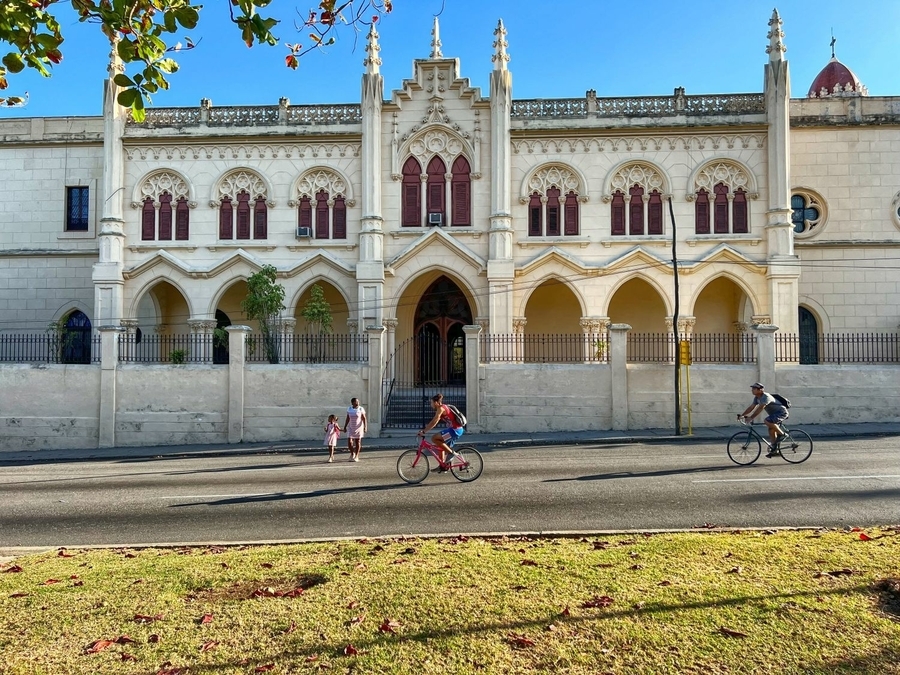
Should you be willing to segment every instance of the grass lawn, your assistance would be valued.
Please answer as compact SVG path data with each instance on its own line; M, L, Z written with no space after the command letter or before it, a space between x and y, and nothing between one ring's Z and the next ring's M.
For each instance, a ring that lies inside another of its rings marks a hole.
M380 539L270 546L163 549L63 550L19 559L0 567L0 671L3 675L306 673L400 673L417 675L455 673L779 673L900 673L900 527L855 531L702 532L545 539L515 538Z

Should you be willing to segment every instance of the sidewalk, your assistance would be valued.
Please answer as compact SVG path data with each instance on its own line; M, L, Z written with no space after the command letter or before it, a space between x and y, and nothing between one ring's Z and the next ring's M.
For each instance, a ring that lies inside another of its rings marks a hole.
M327 452L321 440L299 440L271 443L210 444L128 447L58 450L30 450L0 452L0 465L42 462L62 462L94 459L107 460L175 457L216 457L232 455ZM740 428L736 425L720 427L694 428L691 435L676 436L673 429L652 429L621 431L577 431L526 433L466 433L461 442L481 447L545 445L667 443L688 444L706 442L724 442ZM859 423L834 425L796 425L811 435L814 441L873 436L900 436L900 423ZM416 439L412 430L390 430L384 431L381 437L363 439L363 451L398 449L415 447Z

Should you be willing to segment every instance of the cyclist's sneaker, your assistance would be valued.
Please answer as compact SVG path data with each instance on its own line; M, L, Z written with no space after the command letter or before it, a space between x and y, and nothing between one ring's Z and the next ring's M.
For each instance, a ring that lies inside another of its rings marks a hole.
M446 468L440 465L439 464L435 471L438 473L444 473L448 471L448 468Z
M779 448L776 446L771 448L769 452L764 456L767 458L771 458L781 456L781 452Z

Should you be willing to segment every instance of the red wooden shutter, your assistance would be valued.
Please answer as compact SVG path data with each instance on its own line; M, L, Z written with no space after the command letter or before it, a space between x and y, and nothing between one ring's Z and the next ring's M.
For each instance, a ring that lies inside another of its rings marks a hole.
M623 193L617 190L614 194L611 201L611 235L626 235L625 216L625 202Z
M250 239L250 223L251 211L249 202L250 198L249 193L242 191L237 196L238 203L236 212L237 216L237 228L236 239L241 240Z
M328 193L321 189L316 196L315 223L315 237L318 239L330 239L329 207L327 203L328 199Z
M653 190L650 195L648 206L648 234L653 235L659 235L663 234L663 213L661 196L657 190Z
M142 214L142 240L151 241L155 239L156 222L156 215L152 197L147 196L143 201Z
M470 198L471 192L470 169L469 162L461 156L455 160L452 169L453 176L451 189L452 203L452 226L466 226L471 225L471 207Z
M748 205L746 197L746 192L742 189L735 190L732 208L732 213L733 233L748 233Z
M346 216L346 204L343 196L339 196L334 199L333 214L333 239L346 239L346 225L347 221Z
M427 174L426 213L430 214L435 213L440 213L446 220L445 207L445 176L446 170L444 162L436 156L428 163Z
M310 228L312 227L312 214L311 201L308 196L302 196L298 209L298 226Z
M547 203L546 207L547 221L547 225L546 230L547 236L560 236L561 207L559 197L561 193L560 189L556 187L550 187L547 191Z
M565 203L564 234L568 236L579 234L579 212L577 195L571 191L566 197Z
M529 236L542 236L543 232L542 223L542 217L543 205L539 194L536 192L531 195L529 206L529 221L528 232Z
M189 205L186 197L180 197L177 203L175 214L175 236L176 240L189 240Z
M709 196L706 190L701 188L696 194L695 209L695 234L710 234L710 228Z
M265 197L259 195L256 199L254 209L254 239L267 239L267 207Z
M644 204L643 202L644 188L638 185L634 185L629 191L631 198L629 205L629 234L634 235L644 235Z
M407 227L418 227L422 225L421 212L421 197L420 193L421 185L421 168L416 158L410 157L403 166L403 172L401 202L401 225Z
M158 240L172 240L172 224L173 216L171 204L172 196L169 192L163 192L159 197L160 204L159 211L159 219Z
M219 211L219 219L220 223L219 230L219 238L223 240L229 240L233 239L233 209L231 199L225 196L222 200Z
M719 182L714 188L715 195L714 208L714 233L729 233L728 214L728 200L727 195L728 191L728 187Z

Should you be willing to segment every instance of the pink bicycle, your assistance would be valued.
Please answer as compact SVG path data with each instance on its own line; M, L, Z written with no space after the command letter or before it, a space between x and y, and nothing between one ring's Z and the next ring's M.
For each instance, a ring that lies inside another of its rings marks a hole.
M458 480L462 482L470 482L476 480L481 474L483 470L483 459L481 455L474 447L465 445L451 448L453 453L448 462L441 461L441 452L439 448L422 436L418 449L405 451L398 459L397 466L397 472L401 479L407 483L414 484L422 482L431 471L428 458L430 456L436 461L440 470L449 471Z

